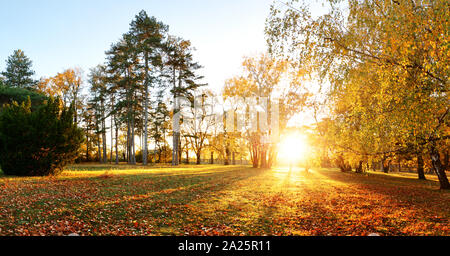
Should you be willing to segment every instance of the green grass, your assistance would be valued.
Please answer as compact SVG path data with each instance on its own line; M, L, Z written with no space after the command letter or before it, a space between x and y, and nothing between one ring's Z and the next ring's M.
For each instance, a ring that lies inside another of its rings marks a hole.
M82 164L68 167L59 177L14 177L0 176L0 235L65 235L71 233L86 235L366 235L374 232L384 235L449 235L450 203L450 192L438 190L438 183L431 175L427 181L420 181L410 174L394 174L370 173L363 175L351 173L342 173L334 169L315 169L306 174L301 168L290 172L284 168L275 168L271 170L254 169L247 166L193 165L184 165L174 168L167 166L143 166Z

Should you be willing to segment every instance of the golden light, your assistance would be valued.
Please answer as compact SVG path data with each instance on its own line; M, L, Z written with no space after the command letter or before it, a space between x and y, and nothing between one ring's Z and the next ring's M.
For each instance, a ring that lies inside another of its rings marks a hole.
M289 134L283 138L279 145L278 158L281 162L288 163L292 163L300 161L305 159L308 153L309 147L305 136L298 134Z

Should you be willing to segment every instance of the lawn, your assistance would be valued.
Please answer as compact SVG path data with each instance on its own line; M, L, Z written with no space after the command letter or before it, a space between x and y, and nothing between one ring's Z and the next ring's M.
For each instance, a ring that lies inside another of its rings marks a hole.
M150 167L118 165L75 165L67 168L59 177L37 177L25 178L0 176L0 235L66 235L72 233L83 235L366 235L373 232L382 235L450 235L449 225L450 213L450 192L438 190L438 183L431 175L429 181L418 181L414 175L370 173L366 174L342 173L334 169L314 169L307 173L300 169L290 172L284 168L275 168L271 170L255 169L246 166L194 165L172 168L168 166Z

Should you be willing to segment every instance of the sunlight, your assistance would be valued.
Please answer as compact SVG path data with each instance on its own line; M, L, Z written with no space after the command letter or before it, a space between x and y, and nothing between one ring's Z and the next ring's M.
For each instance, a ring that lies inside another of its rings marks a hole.
M309 146L305 137L299 134L289 134L280 142L279 146L280 146L278 155L278 159L282 162L287 163L292 163L297 162L304 159L307 154Z

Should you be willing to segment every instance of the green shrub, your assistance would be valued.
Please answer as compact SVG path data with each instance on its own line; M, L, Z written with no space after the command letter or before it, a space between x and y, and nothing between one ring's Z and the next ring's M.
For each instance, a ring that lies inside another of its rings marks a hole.
M64 107L59 99L50 98L35 110L31 111L31 100L29 99L20 105L16 102L9 105L5 105L0 115L0 162L1 168L6 175L29 176L41 176L58 174L66 164L73 161L77 157L79 149L84 137L81 129L77 128L73 121L73 112L72 108Z
M19 103L25 102L29 97L31 100L33 110L34 109L38 106L42 104L47 98L46 96L39 93L33 89L31 88L26 89L7 86L8 85L0 83L0 110L4 104L11 104L15 101Z

